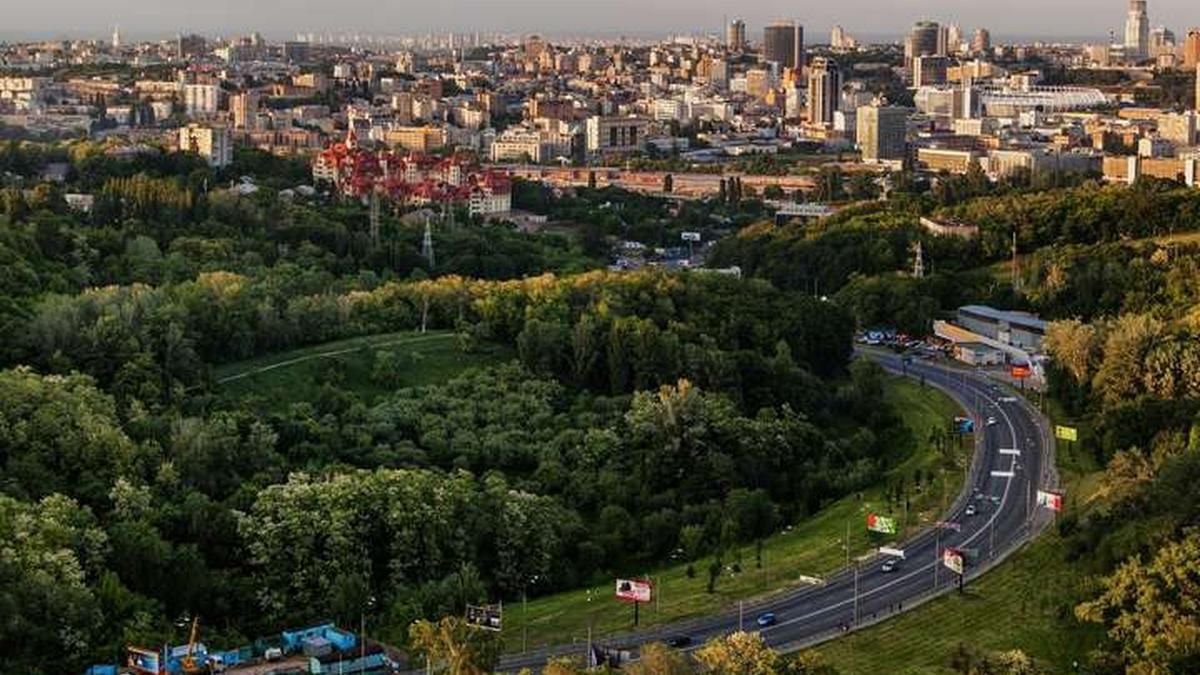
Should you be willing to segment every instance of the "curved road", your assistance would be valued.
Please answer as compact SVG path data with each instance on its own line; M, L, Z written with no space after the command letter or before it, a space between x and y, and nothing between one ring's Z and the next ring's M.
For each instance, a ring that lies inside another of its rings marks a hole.
M640 645L683 634L691 638L691 649L714 637L743 629L756 630L755 617L765 612L775 613L777 624L760 630L769 645L783 651L795 651L885 619L957 588L957 575L941 565L940 551L948 546L968 552L965 583L989 570L1052 522L1052 514L1036 506L1036 490L1057 487L1048 420L1022 397L1010 397L982 375L916 360L906 366L898 355L874 352L859 354L898 374L904 371L947 393L972 415L976 424L976 451L966 488L938 526L894 546L905 551L905 559L894 572L882 572L880 558L861 560L826 579L824 585L799 588L717 615L604 638L604 647L634 651ZM508 655L501 660L500 670L539 669L550 657L586 654L586 645L579 643ZM970 505L977 513L973 516L965 515Z

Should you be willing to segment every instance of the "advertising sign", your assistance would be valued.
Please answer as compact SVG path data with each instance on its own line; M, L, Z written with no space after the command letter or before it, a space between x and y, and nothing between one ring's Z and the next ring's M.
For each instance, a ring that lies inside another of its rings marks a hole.
M1039 506L1045 507L1056 512L1061 512L1063 507L1063 499L1061 494L1039 490L1037 493L1037 502Z
M701 242L701 233L693 231L685 231L681 233L681 237L682 241L689 242Z
M616 598L621 601L630 602L645 603L651 601L651 586L649 582L645 581L618 579L616 582Z
M961 576L964 570L963 556L961 552L955 549L947 548L943 552L942 559L944 566L953 571Z
M1055 433L1056 438L1063 440L1074 442L1078 441L1078 432L1076 428L1064 426L1056 426Z
M496 631L502 631L502 610L497 606L477 606L467 605L465 618L468 625L485 630Z
M1029 365L1021 364L1013 364L1010 368L1010 374L1015 379L1021 380L1030 378L1032 375L1032 370Z
M156 675L161 673L160 657L159 652L136 647L129 647L127 650L127 659L126 666L140 673L146 673Z
M871 513L867 517L867 529L872 532L883 534L897 534L897 528L895 519Z

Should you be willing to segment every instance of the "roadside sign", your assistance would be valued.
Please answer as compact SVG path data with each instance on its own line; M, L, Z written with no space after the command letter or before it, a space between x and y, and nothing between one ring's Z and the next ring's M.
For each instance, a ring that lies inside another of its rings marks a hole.
M1011 471L992 471L991 476L995 478L1015 478L1015 472Z
M1038 505L1049 509L1056 512L1061 512L1063 508L1063 498L1061 494L1052 492L1039 490L1037 493L1037 501Z
M681 240L688 242L701 242L701 233L693 231L685 231L681 233Z
M880 547L878 551L880 555L896 557L896 558L905 559L905 554L904 550L890 547Z
M1029 379L1032 375L1032 369L1027 364L1013 364L1010 368L1010 373L1013 378L1018 380Z
M1078 442L1078 431L1075 427L1060 426L1055 426L1055 435L1057 439L1074 442Z
M1019 449L1011 448L1002 448L998 450L1000 455L1017 456L1021 456L1021 452Z
M646 581L619 579L616 582L616 599L627 602L645 603L650 601L652 592L650 583Z
M943 551L942 558L943 565L960 576L964 573L964 565L962 553L956 549L951 548L947 548Z
M470 626L491 631L502 631L502 609L497 605L479 606L468 605L466 608L465 621Z
M897 534L897 527L895 519L871 513L867 517L866 523L868 531L884 534Z

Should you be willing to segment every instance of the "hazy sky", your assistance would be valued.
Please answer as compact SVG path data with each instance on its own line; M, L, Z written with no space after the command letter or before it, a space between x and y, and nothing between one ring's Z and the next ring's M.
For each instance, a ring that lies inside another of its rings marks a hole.
M747 0L737 2L710 0L395 0L4 0L0 16L0 32L6 39L23 36L105 36L117 22L129 37L159 36L183 30L212 34L229 34L257 30L271 37L287 36L298 31L329 32L358 31L380 34L398 34L433 30L650 34L669 32L717 31L724 16L739 15L747 21L752 38L757 39L765 22L778 17L796 17L824 41L829 27L836 24L861 35L897 35L914 20L926 17L959 24L966 29L986 25L996 37L1062 36L1067 37L1103 37L1111 30L1121 31L1127 4L1124 0ZM1151 25L1165 25L1180 33L1191 25L1200 25L1200 3L1195 0L1150 0Z

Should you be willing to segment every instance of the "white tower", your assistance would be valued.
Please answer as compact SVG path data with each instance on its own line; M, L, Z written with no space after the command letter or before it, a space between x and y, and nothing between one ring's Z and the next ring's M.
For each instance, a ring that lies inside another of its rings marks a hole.
M1147 7L1147 0L1130 0L1128 16L1125 27L1125 36L1124 45L1127 58L1139 60L1146 58L1149 52L1149 35L1150 31Z
M112 35L111 43L113 50L120 49L122 45L122 41L120 28L119 24L114 27Z

